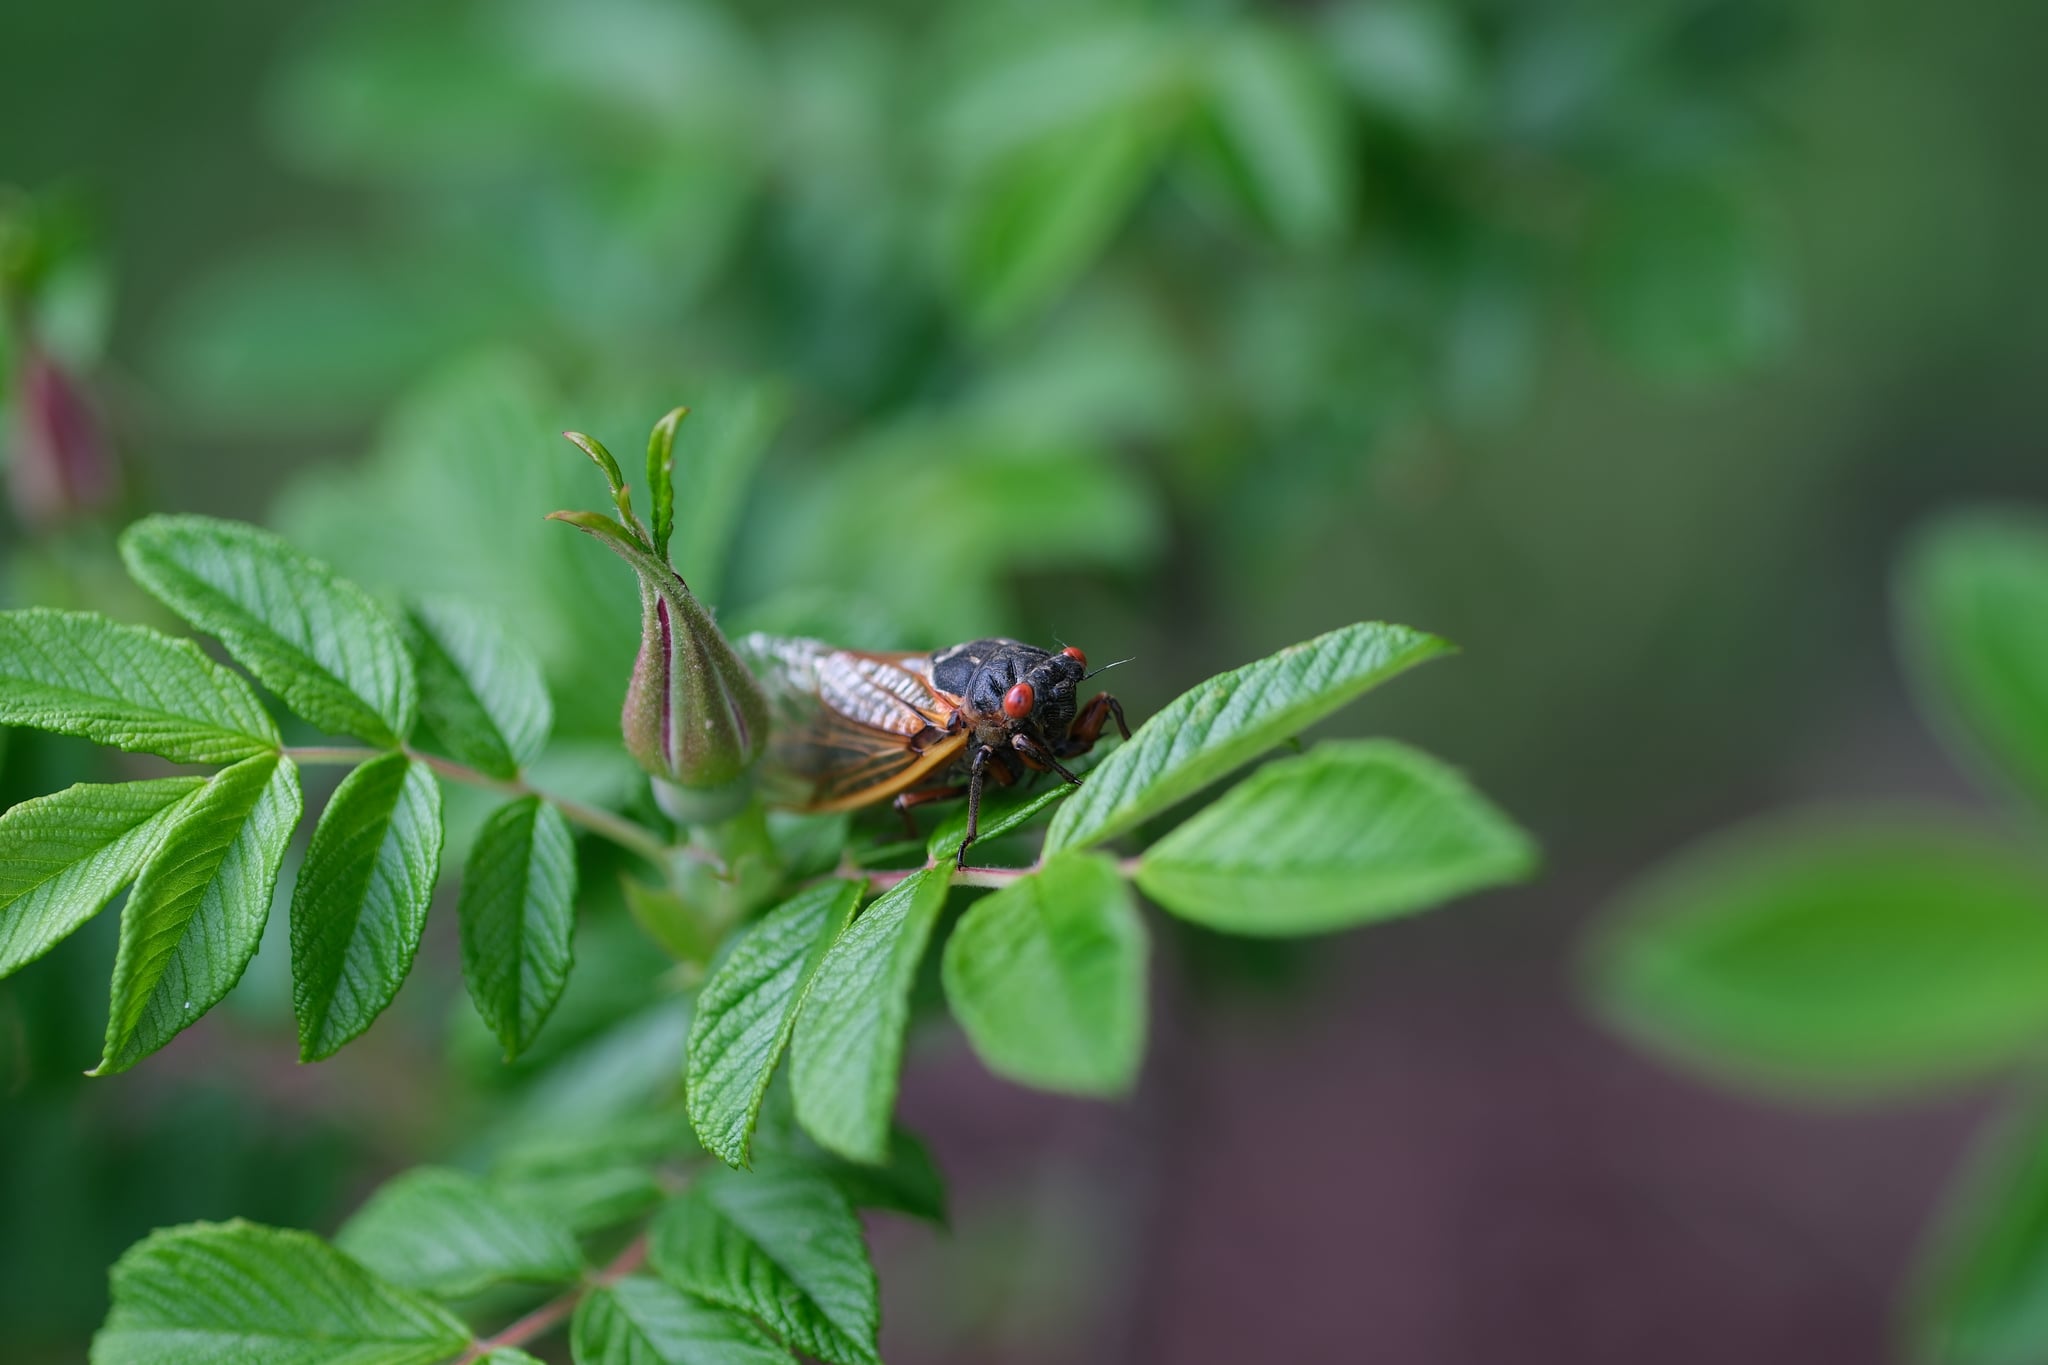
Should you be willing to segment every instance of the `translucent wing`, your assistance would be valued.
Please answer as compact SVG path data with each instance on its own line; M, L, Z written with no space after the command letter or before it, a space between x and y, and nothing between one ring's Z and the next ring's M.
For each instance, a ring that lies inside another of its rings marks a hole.
M960 699L933 686L929 654L871 654L841 649L818 641L756 634L741 639L737 648L770 697L773 731L764 770L765 796L775 804L816 812L847 809L885 800L925 780L956 758L966 745L966 732L948 730Z

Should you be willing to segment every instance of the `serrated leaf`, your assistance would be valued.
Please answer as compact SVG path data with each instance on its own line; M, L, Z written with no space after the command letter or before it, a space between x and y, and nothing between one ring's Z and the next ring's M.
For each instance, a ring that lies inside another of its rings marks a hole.
M449 600L437 599L415 604L408 617L418 680L420 716L454 759L491 775L510 780L539 755L550 730L553 707L537 661L506 632L486 616Z
M559 999L572 966L577 872L573 836L561 812L535 795L502 806L487 819L467 858L458 905L464 979L473 1002L511 1060L531 1044Z
M1402 626L1367 622L1344 627L1206 681L1170 703L1091 770L1082 788L1059 807L1044 845L1048 854L1101 842L1174 805L1393 676L1453 648L1443 640Z
M1427 908L1468 892L1522 878L1534 868L1537 853L1528 837L1453 770L1421 752L1391 741L1332 742L1299 757L1270 763L1146 851L1136 873L1139 886L1156 902L1183 918L1227 932L1266 935L1319 933Z
M847 924L861 895L861 883L836 880L805 890L766 915L748 929L698 994L686 1055L686 1086L692 1123L704 1146L731 1166L744 1167L761 1102L822 961Z
M438 867L441 833L439 786L425 764L395 753L358 766L339 785L316 826L293 896L290 924L295 1001L302 1061L327 1057L367 1028L393 998L409 970L420 941Z
M852 1206L828 1177L798 1167L765 1164L751 1175L714 1169L659 1214L650 1233L650 1261L663 1278L679 1288L755 1316L801 1352L838 1365L876 1365L879 1310L875 1275Z
M2037 1094L2002 1122L1972 1156L1966 1177L1942 1218L1942 1224L1920 1276L1909 1319L1911 1358L1933 1365L2016 1365L2048 1355L2048 1109Z
M947 943L942 960L942 979L950 1007L981 1059L995 1072L1031 1086L1083 1094L1115 1094L1129 1088L1144 1053L1147 943L1144 926L1113 861L1098 855L1070 854L1050 860L1038 871L975 903L961 919Z
M91 1346L92 1365L402 1365L431 1365L463 1350L471 1336L462 1322L428 1300L384 1282L312 1234L237 1222L189 1224L156 1232L127 1251L111 1271L111 1311Z
M899 1126L892 1131L888 1160L882 1165L855 1163L824 1152L805 1158L833 1180L857 1208L890 1210L942 1225L948 1223L948 1203L944 1178L925 1143Z
M355 735L374 744L397 744L410 733L416 701L412 665L399 633L380 607L362 589L274 535L247 524L194 516L157 517L133 523L120 537L122 557L136 580L192 625L219 639L231 655L300 717L327 731Z
M502 1282L561 1283L575 1279L585 1267L571 1228L538 1209L501 1194L468 1172L438 1167L417 1167L386 1182L341 1228L334 1239L337 1247L394 1284L442 1298L462 1298Z
M1626 895L1594 958L1594 984L1605 1012L1619 1027L1658 1049L1714 1072L1799 1096L1864 1094L1952 1080L2031 1056L2048 1030L2048 869L2009 845L1935 817L1847 813L1751 828L1683 855Z
M209 659L192 643L144 627L119 624L97 614L38 609L0 613L0 724L24 726L82 737L129 751L156 754L179 763L226 763L275 749L280 741L274 722L242 678Z
M992 801L985 796L980 816L977 843L993 840L1020 828L1066 797L1075 788L1062 784L1046 788L1021 799ZM949 864L957 855L966 830L967 812L963 809L948 817L932 834L928 847L929 860L935 865Z
M899 1081L911 986L947 893L951 869L933 867L910 876L868 906L838 938L819 967L810 995L801 1008L791 1042L791 1081L796 1114L804 1129L824 1147L854 1160L879 1164L887 1158L891 1120Z
M193 776L114 784L82 784L21 803L0 816L0 979L38 958L97 913L138 874L179 814L179 805L207 783L204 777Z
M92 1075L122 1072L164 1045L231 991L261 944L284 855L304 808L295 764L274 753L247 759L212 776L204 788L172 811L174 823L152 853L123 910L103 1057Z
M571 1349L577 1365L792 1365L789 1353L745 1315L707 1301L648 1276L630 1276L590 1292L578 1306L571 1324Z
M689 414L689 408L675 408L668 413L653 427L648 444L646 465L650 504L649 520L654 553L666 561L669 556L669 546L675 523L674 494L674 446L680 424Z
M1903 559L1897 590L1907 655L1930 708L1968 761L1992 770L2041 806L2048 806L2048 524L2036 514L2010 509L1980 509L1943 517L1920 535Z
M612 1162L578 1167L525 1168L492 1177L492 1186L506 1196L546 1211L581 1235L623 1224L660 1205L665 1193L658 1179L646 1167L632 1163Z

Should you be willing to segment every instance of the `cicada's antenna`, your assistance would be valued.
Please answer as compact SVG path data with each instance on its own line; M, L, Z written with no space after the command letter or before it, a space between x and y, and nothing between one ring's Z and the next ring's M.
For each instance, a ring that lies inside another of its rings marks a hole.
M1120 665L1135 661L1135 655L1105 664L1085 674L1082 681L1089 679Z

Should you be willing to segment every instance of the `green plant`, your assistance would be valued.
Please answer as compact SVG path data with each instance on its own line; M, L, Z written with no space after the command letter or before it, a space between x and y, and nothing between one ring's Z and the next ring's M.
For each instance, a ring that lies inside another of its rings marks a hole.
M1382 681L1446 651L1443 641L1397 625L1350 625L1201 684L1154 715L1072 789L1060 786L985 806L980 834L999 851L1050 812L1042 853L1020 865L953 868L965 820L948 818L923 846L871 849L846 818L784 818L747 799L693 825L591 804L536 785L528 774L548 739L552 703L540 669L509 632L448 601L412 602L400 615L282 538L243 523L158 516L131 525L119 542L131 575L166 607L220 644L239 672L183 640L93 614L34 609L0 615L0 719L210 771L72 786L0 816L0 976L31 962L126 890L100 1077L132 1068L221 1001L256 954L302 810L301 769L345 768L313 828L289 900L292 999L302 1060L327 1058L371 1026L407 978L441 874L444 787L484 792L494 804L468 842L456 905L468 994L509 1061L539 1048L572 978L582 839L610 846L634 866L625 894L641 924L680 962L666 993L563 1064L472 1152L474 1169L422 1166L391 1179L330 1241L241 1221L158 1231L121 1258L94 1361L507 1362L563 1322L578 1361L875 1361L878 1301L856 1207L943 1218L943 1184L921 1146L892 1122L914 980L954 895L969 902L939 951L944 995L971 1044L993 1072L1046 1089L1113 1096L1131 1087L1143 1055L1148 932L1130 886L1188 920L1241 933L1317 933L1408 912L1527 873L1532 846L1507 819L1438 761L1393 742L1329 743L1272 763L1173 831L1128 854L1104 852ZM649 446L652 529L636 517L615 461L582 437L611 482L620 517L557 514L620 548L650 584L649 629L709 650L724 642L665 559L674 516L672 418ZM754 763L759 743L689 756L724 781ZM680 707L709 676L682 671L661 685ZM289 713L281 725L252 682Z
M2048 1032L2048 875L2035 824L2048 791L2048 527L2038 517L2004 509L1955 514L1931 526L1905 554L1896 583L1899 632L1924 711L1968 766L2027 816L2003 831L1950 813L1859 807L1771 818L1686 854L1628 893L1596 945L1592 980L1601 1007L1622 1031L1689 1067L1778 1096L1872 1099L1986 1075L2031 1073ZM1916 1358L1945 1365L2002 1365L2048 1354L2048 1124L2036 1099L2024 1095L1976 1157L1929 1252L1905 1329Z

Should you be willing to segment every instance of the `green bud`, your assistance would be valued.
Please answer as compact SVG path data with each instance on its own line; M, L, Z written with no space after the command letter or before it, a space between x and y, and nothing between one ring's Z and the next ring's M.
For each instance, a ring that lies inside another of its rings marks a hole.
M631 509L629 492L617 476L617 466L594 440L572 433L569 438L588 452L611 481L621 520L589 512L556 512L552 516L588 532L625 560L639 576L643 609L641 642L622 713L622 731L627 750L656 781L656 793L680 820L707 821L733 815L747 799L752 769L766 746L769 729L768 705L759 684L716 626L709 611L692 594ZM674 419L663 419L672 440Z

